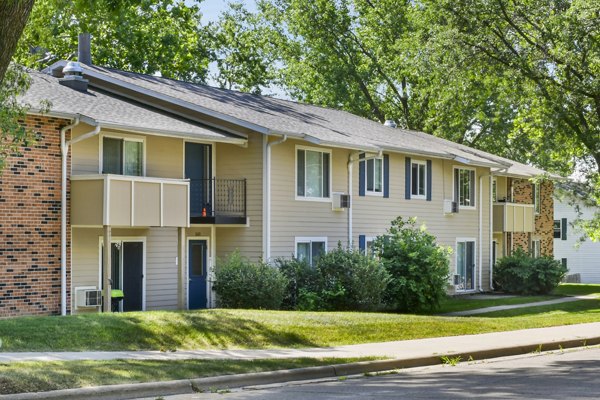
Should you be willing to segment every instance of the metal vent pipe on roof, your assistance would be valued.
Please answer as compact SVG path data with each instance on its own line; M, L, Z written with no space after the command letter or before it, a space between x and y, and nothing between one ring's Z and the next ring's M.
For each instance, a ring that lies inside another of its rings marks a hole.
M397 126L397 125L394 120L387 120L384 122L384 126L390 127L392 128L396 128Z
M78 36L78 61L86 65L92 65L91 56L91 37L90 33L80 33Z

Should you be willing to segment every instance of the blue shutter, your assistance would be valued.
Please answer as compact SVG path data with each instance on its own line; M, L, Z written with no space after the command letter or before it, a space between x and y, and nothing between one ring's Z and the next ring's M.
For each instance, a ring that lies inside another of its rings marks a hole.
M363 161L359 161L359 196L365 196L366 181L365 176L366 163ZM363 153L359 155L359 159L363 159L366 155Z
M411 158L406 156L405 161L405 199L410 199L411 197Z
M567 240L567 218L562 218L561 225L561 239L563 240Z
M427 159L426 164L426 169L427 167L426 176L426 192L427 190L426 198L427 202L432 200L432 161Z
M383 193L383 197L385 198L389 198L389 155L385 154L383 156L383 186L384 184Z
M359 250L364 253L366 250L366 236L364 235L359 235Z

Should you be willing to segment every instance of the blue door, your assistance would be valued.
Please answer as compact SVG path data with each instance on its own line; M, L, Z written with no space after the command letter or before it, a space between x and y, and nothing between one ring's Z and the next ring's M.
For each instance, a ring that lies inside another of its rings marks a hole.
M206 282L207 274L207 240L191 240L189 243L188 257L189 271L189 296L188 303L189 309L198 309L207 308L207 286Z

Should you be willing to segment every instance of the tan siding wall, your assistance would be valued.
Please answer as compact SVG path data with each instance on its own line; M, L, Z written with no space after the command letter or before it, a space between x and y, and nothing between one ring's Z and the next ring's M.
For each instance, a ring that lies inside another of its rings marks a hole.
M114 238L141 237L146 237L146 309L177 309L177 267L174 260L177 255L177 228L153 228L135 230L131 229L113 229L112 234ZM103 236L102 229L88 228L73 228L73 246L72 257L73 261L72 288L73 296L77 287L82 286L100 286L99 279L100 258L99 239ZM73 308L74 313L82 311Z
M332 205L330 201L325 202L302 200L295 200L296 188L296 145L306 146L306 142L290 140L272 148L272 199L271 258L284 257L290 257L294 252L295 237L317 237L328 236L327 248L332 249L340 242L347 247L347 211L332 211ZM347 163L349 151L341 149L331 149L332 180L332 192L342 192L347 193Z
M247 148L235 145L220 143L216 144L216 177L238 179L247 178L247 212L250 222L250 227L217 227L216 235L217 257L223 257L238 248L243 255L256 261L263 256L262 239L263 231L262 226L263 208L263 179L262 175L263 155L263 149L262 134L250 134Z
M179 179L183 178L183 140L181 139L156 136L121 133L102 130L99 136L95 136L77 143L72 146L72 175L91 174L97 174L99 171L99 145L102 135L118 136L136 138L145 138L146 176L150 177L171 178ZM83 123L74 129L74 138L90 131L94 128Z
M460 214L448 215L443 214L443 199L453 199L453 167L459 164L446 160L432 160L433 176L433 184L432 201L412 199L405 201L405 156L398 154L390 154L390 198L371 196L359 197L359 162L353 164L353 242L358 245L358 235L376 236L385 232L393 218L398 216L409 217L417 217L419 224L425 224L428 230L437 237L440 244L456 248L456 238L471 238L476 241L477 263L479 259L480 245L479 240L479 176L490 174L488 168L476 168L476 198L477 206L475 210L461 210ZM347 244L347 211L331 211L331 202L318 202L295 200L295 145L306 143L290 140L273 148L272 231L272 257L289 257L294 251L294 237L301 236L328 237L328 248L335 247L338 241ZM483 209L482 262L483 268L482 285L484 289L489 288L489 177L483 177ZM333 180L332 185L333 191L347 192L347 163L349 154L348 150L332 149ZM455 270L455 254L451 258L451 271ZM416 160L420 158L412 156Z

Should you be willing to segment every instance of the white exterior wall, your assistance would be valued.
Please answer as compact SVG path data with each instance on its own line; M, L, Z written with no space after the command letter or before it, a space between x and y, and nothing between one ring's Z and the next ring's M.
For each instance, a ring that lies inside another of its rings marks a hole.
M554 219L557 220L567 219L567 236L566 240L554 238L554 258L558 260L565 258L567 259L568 274L573 274L577 273L581 274L581 283L600 283L600 243L591 241L588 237L585 241L580 242L580 238L585 235L581 230L571 225L577 218L588 219L592 218L594 214L594 209L580 205L581 217L578 213L574 206L555 198L554 209Z

